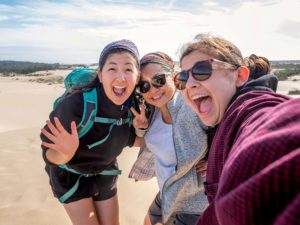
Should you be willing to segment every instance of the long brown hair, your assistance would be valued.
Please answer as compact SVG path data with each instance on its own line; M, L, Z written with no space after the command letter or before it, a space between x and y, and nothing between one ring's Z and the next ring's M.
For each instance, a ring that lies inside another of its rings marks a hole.
M207 55L222 61L227 62L234 65L244 65L243 57L239 49L232 43L221 37L210 35L212 34L208 34L204 33L206 34L200 34L196 35L194 39L190 42L186 43L181 49L180 60L180 65L181 63L183 58L191 53L195 51L199 51Z

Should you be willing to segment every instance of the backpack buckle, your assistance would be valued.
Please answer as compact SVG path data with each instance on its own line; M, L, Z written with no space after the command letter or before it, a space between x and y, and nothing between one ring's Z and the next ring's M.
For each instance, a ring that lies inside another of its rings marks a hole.
M116 125L119 126L123 125L125 120L123 118L119 118L121 119L117 120Z

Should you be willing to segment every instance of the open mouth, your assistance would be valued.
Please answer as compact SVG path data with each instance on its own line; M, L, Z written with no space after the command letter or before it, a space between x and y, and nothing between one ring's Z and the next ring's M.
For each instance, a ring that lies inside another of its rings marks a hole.
M211 109L212 104L212 100L210 96L203 94L200 94L193 96L192 99L194 102L196 106L199 113L208 113Z
M122 97L125 93L126 91L126 87L120 86L113 86L113 90L114 94L118 97Z

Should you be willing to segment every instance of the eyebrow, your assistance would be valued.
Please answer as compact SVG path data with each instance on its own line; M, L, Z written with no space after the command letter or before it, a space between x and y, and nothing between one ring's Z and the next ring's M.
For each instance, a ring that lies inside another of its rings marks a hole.
M115 62L109 62L108 65L111 65L109 64L113 65L117 65L117 63ZM125 65L134 65L134 64L130 62L126 62Z

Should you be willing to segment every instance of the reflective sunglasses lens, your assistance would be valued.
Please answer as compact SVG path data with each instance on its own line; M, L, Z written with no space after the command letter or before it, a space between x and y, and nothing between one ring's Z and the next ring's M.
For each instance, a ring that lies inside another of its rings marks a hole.
M157 88L160 87L164 86L166 83L166 76L165 74L161 74L161 75L154 76L152 79L152 85Z
M210 61L203 61L196 63L193 67L191 71L194 78L199 81L203 81L208 79L211 75L212 71L212 65Z
M188 79L188 73L187 71L183 71L178 73L177 73L174 79L175 86L178 90L182 90L185 89L185 86Z
M138 86L140 90L141 93L147 93L150 89L150 83L147 81L140 81Z

